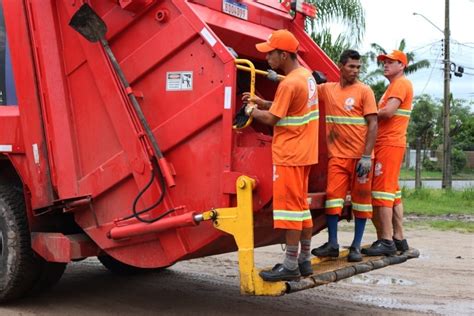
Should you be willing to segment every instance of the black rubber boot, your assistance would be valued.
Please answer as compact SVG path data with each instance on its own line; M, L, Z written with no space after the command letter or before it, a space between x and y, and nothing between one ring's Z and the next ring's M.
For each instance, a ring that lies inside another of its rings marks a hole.
M406 239L400 240L394 238L393 240L395 244L397 251L405 252L405 251L409 250L409 246Z
M311 261L308 260L298 264L300 273L303 276L308 276L313 274L313 270L312 268Z
M291 270L287 269L282 265L284 264L277 264L271 270L267 271L262 271L258 274L262 277L263 280L271 282L284 281L291 281L298 280L301 276L299 269Z
M370 247L366 249L364 253L368 256L395 255L397 251L395 244L392 240L389 240L383 239L376 242Z
M348 261L351 262L358 262L362 261L362 257L361 253L360 248L352 247L352 245L349 249Z
M381 242L381 240L376 240L376 241L372 243L372 245L368 248L363 248L361 249L361 253L365 255L367 254L367 249L375 247L377 244Z
M339 255L339 247L334 247L329 244L330 243L326 243L321 246L317 248L312 249L311 253L315 256L322 257L338 257Z

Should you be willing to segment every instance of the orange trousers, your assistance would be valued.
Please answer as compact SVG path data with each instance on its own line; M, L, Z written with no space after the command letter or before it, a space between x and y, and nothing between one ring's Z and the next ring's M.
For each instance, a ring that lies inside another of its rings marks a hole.
M329 215L341 215L347 193L350 189L351 195L352 210L355 217L360 218L372 218L371 190L372 178L372 171L363 177L358 177L355 171L357 163L360 159L331 157L328 163L328 172L327 195L325 206L325 212Z
M387 146L376 146L375 151L375 159L374 174L372 186L372 200L373 206L388 207L390 208L401 203L401 192L398 184L398 180L405 150L405 147Z
M308 178L311 166L289 166L273 165L273 210L274 228L297 230L301 230L304 228L311 228L313 225L312 219L307 199L308 185Z

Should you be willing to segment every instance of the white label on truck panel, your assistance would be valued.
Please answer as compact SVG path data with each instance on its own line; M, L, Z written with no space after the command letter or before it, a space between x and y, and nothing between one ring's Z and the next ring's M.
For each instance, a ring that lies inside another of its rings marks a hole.
M12 145L0 145L0 152L12 152Z
M32 146L34 159L35 164L39 164L40 161L38 160L40 159L39 154L38 146L37 144L33 144Z
M241 19L248 20L248 6L235 0L224 0L223 3L223 12Z
M217 40L214 37L207 29L208 28L203 28L200 33L202 37L203 36L204 37L211 47L212 47L216 44Z
M233 87L228 86L225 87L224 104L224 109L230 109L231 107L232 88Z
M193 72L191 71L181 71L177 72L167 72L166 75L166 91L186 91L193 90Z

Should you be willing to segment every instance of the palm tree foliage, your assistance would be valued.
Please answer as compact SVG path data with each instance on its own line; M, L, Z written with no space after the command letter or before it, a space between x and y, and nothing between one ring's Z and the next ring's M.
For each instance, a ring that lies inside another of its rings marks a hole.
M334 41L332 35L328 29L326 29L319 33L314 33L311 35L313 39L322 49L331 60L337 64L339 60L339 58L343 51L352 47L352 44L346 40L342 35L338 35Z
M361 43L365 32L365 13L359 0L306 0L317 7L317 18L312 20L307 20L306 29L313 39L333 61L337 63L339 57L343 50L356 47ZM334 23L338 23L344 27L344 31L335 38L331 34L330 26Z
M430 63L427 59L420 60L415 62L415 52L405 52L406 48L406 43L405 39L401 39L399 46L396 49L404 52L407 56L408 61L408 65L405 70L405 74L411 74L421 69L430 67ZM392 51L391 50L387 51L380 45L376 43L372 43L371 46L372 51L368 52L368 56L370 60L376 62L380 67L384 64L376 60L378 55L382 54L386 54ZM379 69L378 73L383 76L383 71Z

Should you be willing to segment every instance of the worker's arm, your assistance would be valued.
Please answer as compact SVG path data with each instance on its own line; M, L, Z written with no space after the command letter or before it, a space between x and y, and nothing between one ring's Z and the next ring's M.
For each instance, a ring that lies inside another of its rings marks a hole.
M273 126L281 119L273 114L266 110L260 110L257 106L253 105L247 105L246 112L247 114L255 119L260 122L267 125Z
M245 92L244 94L243 92L242 100L245 102L252 103L256 105L257 105L258 109L265 110L271 109L270 108L272 104L272 101L265 100L257 96L255 96L251 98L249 92Z
M394 115L396 111L399 107L401 103L401 100L397 98L389 98L386 104L383 108L379 110L378 115L378 119L381 120L389 119Z
M375 114L365 115L365 119L367 122L367 126L368 126L365 145L363 156L371 156L375 143L377 135L377 115Z

